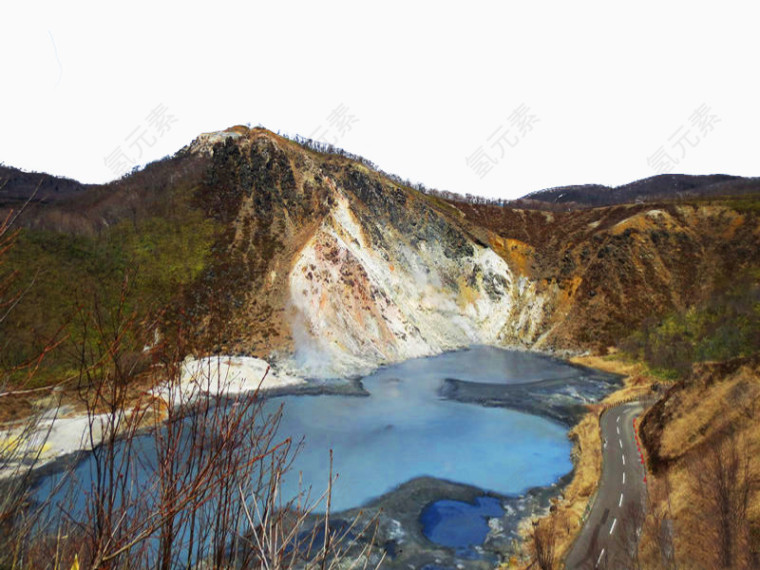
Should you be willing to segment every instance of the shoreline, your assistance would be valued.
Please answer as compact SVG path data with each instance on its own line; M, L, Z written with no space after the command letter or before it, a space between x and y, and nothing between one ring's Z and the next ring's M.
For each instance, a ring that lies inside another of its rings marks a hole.
M370 395L357 379L350 379L344 383L316 384L311 383L265 389L260 390L256 396L262 400L273 399L291 396L324 396L322 395L353 397L366 397ZM30 474L33 488L39 479L58 474L74 466L95 450L102 442L92 448L80 448L60 454L33 467ZM142 426L133 432L135 437L150 435L155 428L162 425L162 422ZM234 401L234 396L217 396L221 405ZM68 419L76 420L85 419L87 415L78 415L71 418L61 418L56 421L64 421ZM190 405L191 410L200 403ZM251 394L255 392L249 392L240 395ZM1 481L4 474L0 474Z
M342 383L338 382L325 384L310 383L281 387L276 387L260 390L256 396L262 400L274 399L290 396L322 396L369 397L369 393L364 389L359 380L351 379ZM73 466L86 457L103 442L90 449L82 448L58 455L32 468L31 477L34 485L37 480L60 473ZM156 427L162 425L162 421L139 427L133 434L137 437L149 435ZM235 396L216 396L220 405L234 401ZM190 413L194 413L194 408L201 403L190 404ZM79 415L69 419L83 419L87 417ZM240 396L253 394L254 392L241 393Z
M402 360L373 365L367 374L347 374L341 378L310 378L296 375L288 360L273 360L271 365L262 359L244 356L221 355L196 358L187 357L182 364L182 378L173 393L168 393L165 383L154 386L143 393L144 401L130 402L149 414L162 415L161 407L176 404L184 405L191 404L194 397L204 393L218 397L238 395L245 393L259 393L263 397L273 398L291 395L336 395L367 396L360 379L382 369L406 361ZM25 427L34 416L0 425L0 450L10 449L13 456L16 448L25 445L22 460L9 460L0 472L0 481L17 473L26 473L30 463L34 463L31 473L46 468L45 473L55 472L58 464L68 465L72 459L91 452L100 442L96 436L96 446L90 446L83 430L76 431L76 424L88 421L87 412L72 409L70 405L61 403L44 411L38 420L44 428L35 430L31 437L23 432ZM537 415L570 427L565 413L551 414L539 408L532 410L526 406L480 395L463 393L450 395L450 399L490 407L503 407ZM479 344L452 348L416 358L430 358L446 353L460 352L483 346L533 354L583 370L591 368L573 363L569 356L579 351L560 351L532 350L523 346L499 346ZM202 386L196 379L205 369L207 377ZM194 384L194 392L189 394L185 391L187 383ZM42 445L35 445L41 434L48 434L42 438ZM139 427L141 434L153 427ZM51 441L47 430L57 433ZM221 364L228 366L223 376ZM50 421L50 413L54 411L54 420ZM21 441L21 436L27 437L27 442ZM50 446L56 447L58 451L52 452ZM68 433L58 438L60 432Z
M576 364L572 364L580 374L566 377L545 379L531 382L509 384L505 385L464 381L453 378L445 378L439 392L441 397L465 403L470 403L488 407L500 407L534 415L559 423L569 430L579 423L586 414L588 406L608 397L623 387L623 376Z
M654 379L650 378L640 364L627 362L612 355L607 357L586 355L573 357L572 364L622 376L622 386L597 403L590 405L580 421L568 432L568 436L573 442L572 456L573 466L572 476L559 499L553 504L551 509L538 518L539 524L545 524L553 520L554 528L558 530L555 545L555 559L558 563L563 561L582 529L585 519L595 500L602 471L602 440L600 432L600 416L606 409L623 403L631 398L651 397ZM517 567L525 569L530 565L528 554L530 528L527 520L521 529L522 551L522 561Z
M358 521L361 528L375 519L378 525L376 541L384 546L388 555L383 566L392 569L407 569L410 565L419 568L429 565L464 568L484 567L493 568L495 564L512 556L515 551L515 541L520 540L520 529L523 521L549 508L553 498L567 485L573 473L572 470L553 483L529 488L520 493L506 495L486 490L473 486L431 476L416 477L369 501L362 506L329 513L331 521ZM463 559L456 548L435 543L425 535L420 517L427 507L441 500L454 501L473 504L482 496L498 500L504 512L500 517L489 517L489 530L481 544L470 549L481 553L481 559Z
M158 385L144 392L138 402L131 402L143 417L134 432L134 436L144 436L163 423L168 406L186 407L189 413L208 399L223 404L239 397L250 396L263 399L272 399L291 395L300 396L341 395L351 397L369 397L359 378L318 381L285 375L281 377L271 371L261 380L268 366L266 362L248 357L225 357L218 358L220 364L228 366L223 377L221 367L205 376L203 381L199 382L195 370L187 375L183 369L182 379L170 389L166 383ZM89 417L87 412L59 402L36 418L32 415L25 421L19 420L0 428L0 451L6 451L8 455L0 472L0 480L29 475L33 481L62 471L77 463L102 444L102 425L105 421L105 414L93 414ZM249 376L229 373L237 367L248 368ZM187 361L193 367L202 361ZM94 445L90 441L90 425L92 429ZM34 422L34 427L28 432L29 422ZM251 372L253 364L253 379L249 377ZM211 356L206 362L217 359ZM125 412L126 417L135 412Z

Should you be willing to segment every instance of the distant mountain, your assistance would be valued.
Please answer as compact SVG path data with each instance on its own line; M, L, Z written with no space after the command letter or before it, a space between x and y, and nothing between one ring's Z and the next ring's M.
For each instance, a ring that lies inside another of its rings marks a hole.
M0 207L11 206L29 201L36 202L48 202L57 200L85 190L88 186L72 179L34 172L26 172L16 168L0 165Z
M521 200L579 208L609 206L618 204L651 202L655 201L720 196L736 196L760 192L760 178L747 178L722 174L706 175L662 174L615 187L594 184L562 186L533 192L525 196Z

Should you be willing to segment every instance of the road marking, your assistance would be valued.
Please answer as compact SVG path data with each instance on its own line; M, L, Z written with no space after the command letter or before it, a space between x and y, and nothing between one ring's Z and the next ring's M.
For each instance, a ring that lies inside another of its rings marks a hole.
M619 507L623 506L622 505L623 499L623 493L621 493L620 496L619 503Z
M599 565L603 556L605 552L605 551L604 547L601 551L598 559L596 565L597 566Z
M623 472L622 479L622 484L625 484L626 476L625 477L625 472Z
M614 519L609 532L610 536L613 533L617 520L616 518Z
M620 430L619 426L615 429L617 429L617 434L620 435Z
M622 449L623 448L622 439L619 439L620 448Z
M622 460L622 464L625 465L625 456L623 455L621 456Z
M618 416L616 420L617 423L621 422L620 421L620 417L622 416Z

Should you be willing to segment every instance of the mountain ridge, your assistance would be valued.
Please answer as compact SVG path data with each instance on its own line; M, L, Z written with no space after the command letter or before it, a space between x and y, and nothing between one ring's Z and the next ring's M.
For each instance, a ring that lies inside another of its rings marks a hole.
M758 213L751 204L715 197L554 212L461 201L410 187L366 163L338 153L322 152L260 128L238 127L200 136L179 152L116 182L29 207L21 220L27 240L39 235L76 236L96 252L104 238L120 251L123 269L140 268L148 301L169 302L159 334L181 324L191 329L194 352L254 355L278 363L296 374L308 376L345 376L364 372L381 364L480 343L554 352L603 351L619 342L646 318L689 305L722 284L734 270L758 263ZM67 253L38 270L50 273L52 264L71 264ZM80 271L66 278L84 282L92 278ZM167 280L162 267L175 265L174 276Z
M703 175L669 174L660 174L655 176L640 179L620 186L608 186L597 184L589 184L562 186L532 192L515 201L533 201L551 204L559 204L569 207L594 207L672 199L680 200L710 196L735 196L760 192L760 177L744 177L721 174Z
M381 169L370 160L329 144L298 136L292 137L276 134L263 127L250 128L242 125L237 125L224 130L202 133L174 154L144 165L143 169L170 159L191 154L211 156L216 144L243 139L251 132L268 133L283 140L287 140L313 152L352 159L399 184L454 201L473 201L477 203L497 203L519 208L539 209L543 206L552 210L558 205L573 208L582 208L673 199L696 198L702 196L736 196L760 192L760 177L746 177L724 174L693 175L683 174L659 174L616 186L592 183L564 185L532 191L518 198L510 200L491 199L479 196L425 188L424 184L413 184ZM88 184L63 176L27 171L0 163L0 208L32 198L36 201L56 200L75 192L116 185L131 175L101 184ZM132 175L140 172L139 167Z

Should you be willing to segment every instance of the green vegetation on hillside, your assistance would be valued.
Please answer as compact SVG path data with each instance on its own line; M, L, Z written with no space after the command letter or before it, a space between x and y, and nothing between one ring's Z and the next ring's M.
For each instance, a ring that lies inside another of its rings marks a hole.
M23 229L8 253L4 271L17 273L15 287L23 295L7 320L0 325L0 335L3 339L2 363L6 370L15 368L34 358L54 337L70 339L44 359L42 369L34 376L36 386L60 381L72 374L65 347L79 342L83 333L77 325L76 313L96 307L106 316L119 307L135 315L139 320L166 306L181 287L195 280L209 261L215 233L214 223L188 204L177 201L175 212L134 220L123 220L97 235L62 233L47 230ZM19 372L17 380L26 376Z
M731 284L725 288L720 288L707 302L692 306L686 310L673 312L660 320L648 319L643 323L641 328L627 339L623 344L624 351L642 360L655 372L667 378L674 379L684 378L690 374L693 362L710 361L719 361L750 355L760 351L760 270L754 269L742 274Z

